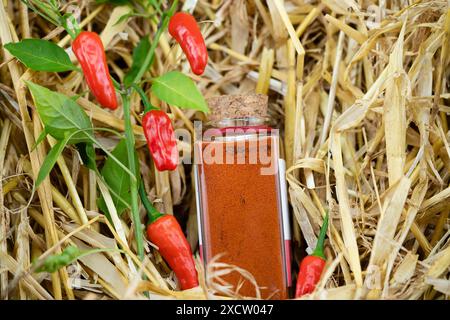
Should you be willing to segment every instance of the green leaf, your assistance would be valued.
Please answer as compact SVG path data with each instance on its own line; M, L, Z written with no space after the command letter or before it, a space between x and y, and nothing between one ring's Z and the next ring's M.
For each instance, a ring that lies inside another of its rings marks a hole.
M92 170L97 171L96 162L96 155L93 143L88 142L86 143L82 142L84 143L80 143L76 144L76 147L79 153L84 165L88 168Z
M116 5L122 5L126 4L130 2L129 0L96 0L97 5L98 4L109 3Z
M67 144L70 135L67 135L66 138L56 143L47 155L43 162L39 171L38 176L35 182L35 188L37 188L48 175L52 169L56 162L58 158L61 154Z
M74 261L84 253L81 250L74 246L69 246L63 250L60 254L52 255L46 258L40 266L35 270L38 272L47 272L51 273L55 272L61 268L68 265Z
M129 87L138 73L141 67L145 60L147 54L150 49L150 42L148 36L144 36L136 47L133 51L133 57L132 55L133 60L131 68L125 76L123 81L125 86Z
M44 124L46 132L58 140L64 139L66 135L72 135L67 144L91 141L93 134L92 125L89 118L82 108L74 101L65 95L55 92L34 83L26 81L33 97L38 112L41 119Z
M193 109L208 113L209 109L204 98L192 80L185 75L177 71L171 71L153 80L153 84L151 90L159 99L177 107L185 109Z
M25 39L16 43L9 43L4 46L8 51L18 59L27 67L33 70L37 71L60 72L78 69L71 61L68 55L63 48L52 42L47 40L37 39Z
M130 207L131 200L130 185L130 175L118 165L116 161L112 160L111 158L107 158L103 167L101 173L105 181L112 190L111 195L114 204L118 215L122 214L124 210ZM122 139L111 153L114 156L127 167L129 167L128 162L128 155L127 151L126 140ZM110 213L102 196L98 201L99 208L105 213ZM135 174L138 179L139 177L139 164L137 154L135 151L135 156L136 170Z
M42 262L38 260L33 263L36 269L36 272L47 272L51 273L55 272L61 268L66 266L79 259L83 257L95 253L116 251L114 252L122 252L124 251L116 248L98 248L87 250L81 250L75 246L72 245L67 247L59 254L55 254L48 257Z
M147 9L149 6L150 5L154 7L155 8L159 8L160 6L157 2L156 0L148 0L146 4L145 2L144 4Z
M46 130L44 129L38 137L36 141L31 150L32 151L46 138L47 134Z
M46 3L40 0L36 1L37 0L30 1L32 0L21 0L24 4L36 14L40 16L56 26L60 26L60 17L58 5L56 4L54 0L50 1L50 3Z

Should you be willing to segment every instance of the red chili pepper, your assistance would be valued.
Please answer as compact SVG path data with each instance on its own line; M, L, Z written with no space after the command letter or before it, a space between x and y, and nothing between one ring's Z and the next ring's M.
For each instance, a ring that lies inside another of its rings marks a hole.
M83 31L77 36L72 45L72 49L80 64L89 88L97 100L102 106L113 110L117 108L118 105L115 90L110 75L106 59L104 48L101 40L97 33L93 32Z
M142 122L142 124L150 153L151 154L156 167L158 171L173 170L177 167L179 156L174 132L171 121L167 114L160 110L151 110L144 115Z
M208 56L206 45L200 30L194 17L188 13L182 12L178 12L171 17L168 28L170 35L175 38L180 45L190 64L193 73L200 75L203 73L207 64Z
M327 230L328 222L328 212L327 212L322 226L320 232L317 244L315 249L313 253L303 259L301 263L296 286L296 292L295 297L297 298L303 295L310 293L314 291L316 285L319 281L326 262L323 250L324 248L324 242Z
M146 196L142 181L139 190L142 201L148 212L149 219L149 223L147 227L147 236L150 241L157 246L161 255L175 273L180 283L181 290L193 288L198 286L198 277L190 246L179 224L174 216L159 213L150 203Z

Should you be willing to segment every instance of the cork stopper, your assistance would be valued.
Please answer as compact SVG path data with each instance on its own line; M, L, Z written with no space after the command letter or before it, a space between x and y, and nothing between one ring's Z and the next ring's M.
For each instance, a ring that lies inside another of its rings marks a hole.
M247 94L245 95L226 95L218 96L207 99L207 102L210 108L211 112L207 119L214 122L223 119L231 119L249 117L267 117L268 101L268 96L261 94Z

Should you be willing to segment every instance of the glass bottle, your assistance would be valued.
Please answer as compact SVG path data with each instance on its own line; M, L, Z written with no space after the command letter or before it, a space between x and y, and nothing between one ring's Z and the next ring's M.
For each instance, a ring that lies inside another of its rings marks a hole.
M196 161L195 178L199 228L200 250L204 264L210 262L212 258L220 255L217 261L234 265L251 273L255 279L263 299L284 299L288 297L288 288L291 284L290 255L290 233L286 192L285 169L284 160L280 159L278 131L266 125L267 103L267 96L256 94L251 95L229 95L210 98L208 103L212 111L207 126L197 133L195 144ZM239 291L240 296L256 297L255 287L247 279ZM239 272L232 272L222 278L235 287L244 279Z

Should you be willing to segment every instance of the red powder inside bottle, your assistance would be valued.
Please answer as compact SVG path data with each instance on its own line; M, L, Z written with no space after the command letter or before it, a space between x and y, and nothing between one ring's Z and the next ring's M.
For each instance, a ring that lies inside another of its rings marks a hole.
M255 134L251 138L245 137L233 138L229 141L222 141L200 142L198 146L202 153L202 162L198 167L202 216L204 257L209 262L215 255L224 254L218 261L235 265L248 271L254 276L261 291L262 298L283 299L287 298L286 272L284 266L283 243L278 174L277 170L278 148L278 136L259 136ZM256 296L254 286L246 279L238 294L252 297ZM237 272L232 272L222 278L236 287L244 278ZM206 155L211 155L217 159L223 159L222 164L212 163L208 164ZM273 166L275 171L270 174L261 174L261 169ZM266 153L266 159L261 158L261 149ZM226 163L226 156L233 159L232 163ZM244 159L245 155L245 164L240 164L238 158ZM271 159L270 164L266 163L267 158Z

